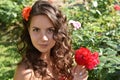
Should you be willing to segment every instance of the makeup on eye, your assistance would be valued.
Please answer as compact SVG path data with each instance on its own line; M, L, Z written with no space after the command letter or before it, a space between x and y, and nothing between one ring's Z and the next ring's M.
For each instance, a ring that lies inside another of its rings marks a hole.
M40 29L36 27L35 26L32 30L36 32L38 32Z
M54 27L49 27L51 28L48 28L47 32L48 30L48 33L54 33L55 30Z
M54 33L55 29L54 27L49 27L45 29L44 30L49 33ZM41 29L38 27L34 27L36 26L32 27L33 29L31 30L37 32L43 30Z

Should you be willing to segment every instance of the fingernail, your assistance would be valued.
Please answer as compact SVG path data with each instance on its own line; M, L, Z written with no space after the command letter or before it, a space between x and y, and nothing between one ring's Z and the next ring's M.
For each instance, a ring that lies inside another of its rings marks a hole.
M79 74L81 77L82 73L82 72L80 72Z

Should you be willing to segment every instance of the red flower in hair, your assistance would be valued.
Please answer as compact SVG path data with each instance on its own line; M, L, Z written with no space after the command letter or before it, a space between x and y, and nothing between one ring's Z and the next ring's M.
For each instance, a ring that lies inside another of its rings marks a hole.
M114 4L114 9L116 10L120 10L120 6L116 4L115 6Z
M25 7L22 11L22 16L27 22L28 20L28 19L31 9L31 7Z
M91 70L99 64L99 56L97 52L91 53L91 51L89 49L82 47L81 48L75 51L75 60L78 65L83 65L84 66L89 70Z

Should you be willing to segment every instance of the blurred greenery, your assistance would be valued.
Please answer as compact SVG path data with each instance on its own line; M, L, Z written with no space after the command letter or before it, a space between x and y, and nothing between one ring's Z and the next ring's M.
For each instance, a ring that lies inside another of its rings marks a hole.
M0 41L15 42L18 40L18 36L21 32L21 28L22 30L21 25L22 27L21 22L22 24L21 19L22 19L21 12L24 6L28 6L33 3L31 2L34 0L0 0L0 29L1 27L0 31L1 35L0 33Z
M11 43L10 45L8 44L0 44L0 50L1 48L0 53L0 72L1 70L0 75L0 80L13 80L13 78L15 67L17 63L19 60L19 55L15 54L17 53L17 50L14 44Z
M18 55L16 44L18 43L16 43L19 38L17 37L20 35L22 27L21 22L22 24L21 19L22 19L21 12L21 11L24 6L30 6L28 5L32 4L32 0L0 0L0 72L1 70L0 75L0 80L13 80L14 71L17 64L20 58L20 55Z
M115 3L116 4L120 5L120 1L118 0L70 0L64 0L64 4L60 8L68 18L68 21L71 20L79 21L81 24L81 28L77 30L73 30L73 26L69 25L71 37L72 39L72 44L74 49L78 49L80 46L84 46L88 48L92 51L94 52L95 51L99 52L100 58L100 63L94 70L90 71L89 72L89 79L87 80L120 80L120 54L120 11L116 11L114 8ZM22 27L21 17L21 11L24 6L28 6L31 5L34 0L1 0L0 3L0 50L0 76L0 80L12 80L16 64L19 60L19 55L17 55L18 51L17 53L16 42L17 42L19 38L17 37L20 35Z

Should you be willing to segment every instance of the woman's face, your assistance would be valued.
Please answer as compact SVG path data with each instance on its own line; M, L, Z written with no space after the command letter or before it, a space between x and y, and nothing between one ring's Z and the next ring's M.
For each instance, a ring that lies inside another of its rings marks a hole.
M55 40L53 38L53 34L55 29L52 23L49 18L45 15L39 15L32 17L29 30L30 37L32 42L33 46L41 52L44 53L50 53L51 48L55 45Z

